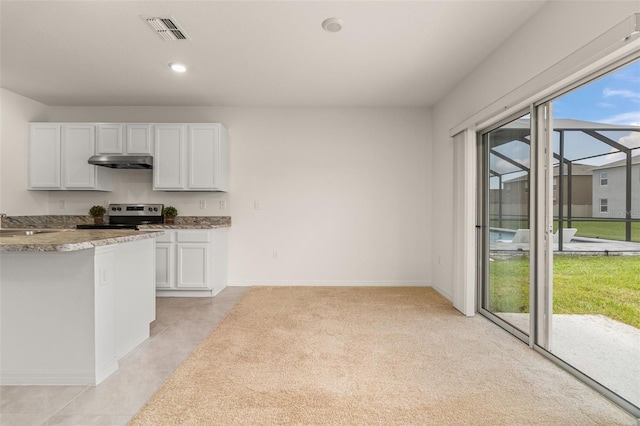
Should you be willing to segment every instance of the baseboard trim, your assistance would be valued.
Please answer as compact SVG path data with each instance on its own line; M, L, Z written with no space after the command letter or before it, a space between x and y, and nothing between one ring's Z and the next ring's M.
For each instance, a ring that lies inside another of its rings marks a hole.
M162 290L156 289L156 296L159 297L212 297L216 295L213 290L209 289L203 290Z
M97 385L118 369L118 365L117 361L113 360L106 363L97 371L63 371L52 373L28 370L4 371L0 374L0 385L77 385L90 386Z
M228 282L228 286L246 287L251 286L343 286L362 287L366 286L381 287L431 287L430 281L344 281L334 280L336 281L322 280L315 281L309 280L237 280Z
M432 285L431 287L448 300L451 301L452 301L452 294L438 286L434 286Z

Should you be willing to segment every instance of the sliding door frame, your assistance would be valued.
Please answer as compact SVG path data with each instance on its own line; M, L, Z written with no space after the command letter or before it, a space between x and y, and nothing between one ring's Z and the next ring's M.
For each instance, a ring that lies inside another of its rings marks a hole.
M489 154L487 134L496 129L527 114L527 110L521 110L503 119L491 126L478 131L476 136L478 157L477 180L479 184L476 220L477 236L477 293L476 306L477 312L484 316L531 347L533 347L533 322L534 318L532 305L529 310L529 333L525 333L489 310L485 309L488 304L488 295L485 291L485 284L489 282L489 235L490 231L489 220L489 192L490 184L488 175L489 165ZM535 282L533 271L534 262L532 256L534 244L530 242L529 300L533 300L531 296ZM532 229L535 201L535 190L529 189L529 221L530 235ZM532 140L530 147L530 157L533 161L534 145ZM535 180L535 172L532 166L530 178L531 183ZM533 126L531 126L531 134L533 135ZM531 237L528 241L534 241Z
M468 215L458 218L466 221L453 226L476 228L476 233L468 232L461 237L460 246L467 247L475 243L476 255L461 259L458 266L470 277L475 273L476 310L527 343L530 347L597 391L640 420L640 408L622 398L547 351L537 343L549 338L551 318L544 318L544 312L551 312L550 299L542 296L543 292L551 294L540 281L547 283L552 276L552 270L548 268L554 252L548 249L540 254L541 248L551 246L550 230L553 223L552 206L547 205L551 192L539 190L546 186L550 187L552 170L538 174L531 181L537 190L530 189L532 194L538 194L531 204L533 216L530 228L534 229L530 247L539 257L532 260L536 267L530 269L530 311L537 319L530 322L530 335L526 336L495 315L482 309L481 301L485 257L488 253L488 241L484 236L489 230L482 226L485 215L482 199L484 191L482 134L510 121L504 117L514 117L529 108L532 122L537 124L531 128L533 145L537 149L536 141L541 134L547 134L550 141L553 134L550 111L543 106L559 96L626 64L640 58L640 13L634 13L626 19L518 87L494 100L448 130L451 138L465 131L468 135L475 134L476 138L468 138L466 142L475 144L478 160L475 176L465 175L462 187L469 188L475 187L477 192L476 219L474 224ZM552 150L534 150L531 161L534 172ZM464 285L467 292L474 291L474 283L465 279L458 284ZM547 128L540 124L540 114L547 119ZM550 156L546 164L552 164Z
M531 197L532 209L531 220L533 232L531 251L532 262L530 271L531 275L530 300L532 318L530 322L531 328L531 336L530 345L533 349L536 345L549 347L551 343L553 312L553 213L552 192L553 170L553 112L551 102L546 102L537 106L531 105L532 184Z
M553 317L553 189L553 114L552 101L571 90L588 83L613 70L640 59L640 53L636 53L612 64L587 78L536 104L531 107L532 124L535 116L535 133L532 125L532 147L535 146L535 164L532 160L532 174L536 176L535 181L536 189L535 212L531 219L535 226L534 246L531 248L533 255L532 275L533 283L531 287L531 303L537 306L531 308L531 312L535 312L535 318L531 322L532 327L529 344L532 349L562 368L634 416L640 420L640 408L544 348L551 348L552 343Z
M513 120L526 114L522 109L495 123L477 131L477 141L478 165L477 170L478 196L476 225L477 231L477 312L529 345L532 349L577 378L640 420L640 408L545 349L551 347L553 320L553 173L553 114L552 101L570 91L634 61L640 59L640 52L634 52L601 68L596 72L581 78L546 97L530 104L529 108L531 131L530 147L531 151L529 207L530 239L530 328L528 336L495 314L484 308L485 300L484 284L489 278L488 272L489 252L488 200L489 182L488 172L489 162L486 135L490 132Z

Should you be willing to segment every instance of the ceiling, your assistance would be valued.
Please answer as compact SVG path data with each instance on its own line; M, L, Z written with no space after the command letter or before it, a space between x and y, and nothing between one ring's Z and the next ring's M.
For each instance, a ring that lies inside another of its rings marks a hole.
M495 0L453 1L151 1L4 1L0 3L1 34L1 84L4 88L52 106L227 106L431 106L455 86L537 11L546 1ZM141 16L172 16L190 37L189 41L163 41L141 20ZM337 33L325 32L320 24L328 17L340 17L344 22L343 30ZM183 62L190 68L183 74L175 74L168 67L169 62Z

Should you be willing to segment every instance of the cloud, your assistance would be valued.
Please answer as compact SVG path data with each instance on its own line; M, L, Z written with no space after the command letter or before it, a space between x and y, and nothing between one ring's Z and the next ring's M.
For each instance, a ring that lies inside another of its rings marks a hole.
M631 90L616 90L605 88L603 91L603 96L606 98L616 96L622 97L636 102L640 102L640 92L636 92Z
M615 106L617 105L610 103L604 102L600 102L596 104L598 105L597 106L601 108L609 108L609 109L617 107Z
M620 125L640 126L640 109L639 111L635 111L618 114L614 116L597 121L599 122Z
M618 142L623 145L627 147L632 149L632 156L640 155L640 145L640 132L630 132L627 136L621 137ZM615 148L611 148L611 153L598 158L592 163L598 165L608 164L613 162L622 160L626 159L626 154L619 152Z
M640 148L640 132L631 132L630 134L621 138L620 138L619 142L627 147L632 149L636 148Z

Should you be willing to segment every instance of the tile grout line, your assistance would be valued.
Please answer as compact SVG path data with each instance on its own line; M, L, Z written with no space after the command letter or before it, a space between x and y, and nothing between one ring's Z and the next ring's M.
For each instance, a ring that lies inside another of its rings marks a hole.
M63 405L56 411L49 416L41 425L47 425L45 424L54 417L61 411L68 406L74 401L86 392L92 387L88 386L85 386L85 389L74 397L70 399L67 403Z
M189 306L189 302L183 307L178 306L180 310L185 309L185 312L180 312L164 327L151 336L146 342L151 342L160 336L165 335L174 328L178 324L182 323L178 330L190 328L194 326L205 326L207 329L205 335L196 341L190 342L193 346L190 350L188 356L199 346L206 337L210 334L223 322L238 303L244 298L246 291L239 294L233 293L225 297L224 300L217 300L215 304L196 304L196 306ZM45 425L53 421L56 416L62 416L62 412L69 407L76 401L85 396L88 391L101 385L91 386L85 386L79 385L84 388L76 395L66 401L63 401L61 406L51 413L42 413L47 418L39 425ZM79 413L76 415L85 416L115 416L128 419L127 422L136 414L97 413L93 413L83 414ZM143 348L137 347L118 361L119 367L132 355L140 351L144 351L148 348ZM183 361L175 367L171 369L158 387L152 393L156 393L171 376ZM156 371L156 369L142 369L133 370L127 374L137 374L136 371ZM221 317L214 321L210 322L211 317L221 313ZM136 412L146 404L146 400L136 411ZM195 318L189 318L194 312L196 313ZM74 416L73 412L67 416Z

